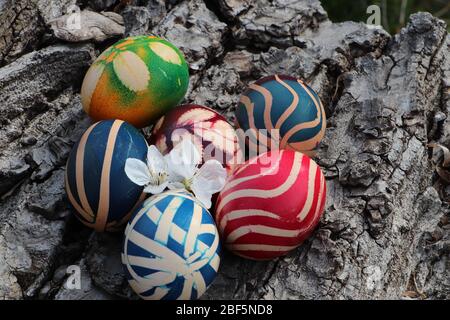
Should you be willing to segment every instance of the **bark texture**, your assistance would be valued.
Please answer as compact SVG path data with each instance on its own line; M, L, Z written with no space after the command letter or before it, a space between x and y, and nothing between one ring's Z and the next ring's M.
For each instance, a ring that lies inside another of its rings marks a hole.
M191 84L185 100L216 108L231 120L240 94L248 84L262 76L277 73L289 74L304 78L319 94L327 108L328 128L316 158L326 175L328 192L326 211L314 236L288 256L269 262L251 262L224 252L219 275L203 299L450 299L449 248L450 189L434 171L444 156L428 146L431 142L450 147L450 38L443 22L426 13L411 16L408 26L395 36L360 23L331 23L318 0L248 0L122 1L80 1L82 10L117 12L123 16L126 35L153 34L165 37L183 50L191 67ZM99 53L117 39L117 32L103 32L101 38L69 45L52 32L51 21L65 14L74 1L27 0L21 1L0 0L0 163L0 299L137 299L124 280L120 259L121 234L95 234L79 224L70 212L64 189L64 165L70 149L90 123L81 106L79 92L84 73ZM82 276L82 289L69 291L65 285L67 265L80 265ZM66 40L78 43L76 36Z

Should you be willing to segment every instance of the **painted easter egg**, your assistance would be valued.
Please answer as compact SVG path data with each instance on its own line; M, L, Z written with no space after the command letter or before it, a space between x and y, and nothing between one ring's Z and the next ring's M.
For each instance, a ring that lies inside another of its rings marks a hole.
M281 75L275 75L263 78L250 85L240 98L239 104L235 112L237 124L244 132L240 132L251 150L256 151L258 146L266 150L275 149L288 149L309 154L315 149L324 136L326 127L326 117L324 109L319 97L311 88L300 80L293 77Z
M213 219L209 212L196 200L189 193L173 191L166 192L149 198L138 208L126 228L122 256L122 260L129 283L133 290L142 298L148 300L172 300L179 299L184 300L197 299L205 292L216 276L220 262L220 254L219 235Z
M219 195L216 207L216 221L225 247L240 256L251 259L258 260L270 259L284 255L298 246L309 236L317 225L324 210L326 195L326 182L320 168L314 161L304 154L288 150L278 150L264 153L236 168L234 172Z
M101 54L89 69L84 79L81 91L82 102L84 110L95 120L120 119L140 128L150 124L179 103L183 98L188 88L189 76L188 67L181 51L169 42L163 39L153 36L138 36L124 39L109 48Z
M158 120L153 130L149 143L155 145L159 149L161 153L166 154L172 150L182 139L186 138L191 139L203 156L203 162L214 158L224 165L230 171L237 164L241 163L242 159L242 155L239 144L238 138L234 129L227 121L224 117L212 109L198 105L183 105L175 108Z
M137 129L121 120L104 120L90 126L72 150L69 156L66 168L66 191L70 202L76 211L76 216L83 224L100 232L105 231L116 231L127 222L134 209L144 198L143 187L134 184L127 176L124 170L126 159L135 158L146 162L148 148L146 140Z

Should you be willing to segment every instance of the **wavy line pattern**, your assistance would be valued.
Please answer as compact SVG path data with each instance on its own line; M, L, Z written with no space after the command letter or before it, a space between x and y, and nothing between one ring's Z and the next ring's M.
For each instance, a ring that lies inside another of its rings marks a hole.
M128 278L130 285L143 299L186 300L199 298L206 290L216 276L220 261L219 235L213 219L207 210L186 193L169 191L146 200L137 211L134 217L127 225L122 256L122 261L128 274Z
M300 80L287 76L275 75L260 79L249 87L241 97L236 113L237 124L243 130L251 129L256 130L268 130L268 136L264 134L251 134L251 138L246 141L252 151L257 151L257 144L264 146L274 146L274 139L278 139L269 131L272 129L279 130L279 147L283 149L287 148L297 151L307 152L314 150L323 138L326 127L326 117L323 105L315 92ZM268 137L270 143L266 142Z
M317 225L324 210L326 195L326 187L325 178L319 166L311 159L301 153L289 150L282 150L269 152L260 156L255 160L246 163L236 169L234 175L229 178L225 187L219 195L216 206L216 222L226 247L238 255L249 259L260 260L271 259L285 254L299 245L308 237ZM266 160L271 159L271 164Z

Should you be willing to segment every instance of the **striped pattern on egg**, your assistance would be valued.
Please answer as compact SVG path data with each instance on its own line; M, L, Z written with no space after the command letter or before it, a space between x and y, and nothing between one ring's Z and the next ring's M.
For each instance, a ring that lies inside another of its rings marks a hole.
M326 195L326 182L320 168L312 159L301 153L288 150L270 151L259 156L236 168L234 172L219 195L216 206L216 222L225 247L241 257L257 260L265 260L284 255L298 246L309 236L317 225L324 210Z
M324 108L317 93L302 81L293 77L282 75L275 75L263 78L250 85L242 95L235 113L237 124L247 135L243 136L251 151L256 152L258 146L268 150L276 148L298 151L308 154L312 154L324 136L326 127L326 117Z
M77 144L73 148L69 156L66 167L66 191L70 202L74 208L76 216L83 224L100 232L105 231L116 231L127 222L134 209L144 198L143 187L134 184L127 176L124 170L126 160L131 157L146 162L148 148L146 140L137 129L121 120L106 120L95 123L87 129Z

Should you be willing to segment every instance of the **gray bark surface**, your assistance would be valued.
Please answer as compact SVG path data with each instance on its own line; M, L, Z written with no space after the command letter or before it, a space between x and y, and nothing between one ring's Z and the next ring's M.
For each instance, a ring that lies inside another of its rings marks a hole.
M443 22L427 13L414 14L399 34L392 36L383 30L352 22L332 23L318 0L242 0L129 1L126 7L113 0L102 1L81 1L83 10L116 11L123 16L126 35L153 34L164 37L182 49L190 65L191 73L190 87L185 101L213 107L231 119L240 95L248 84L263 76L277 73L288 74L305 79L319 94L327 110L328 129L316 157L327 179L328 192L326 210L318 228L311 238L288 256L269 262L249 262L224 251L219 275L202 298L211 299L450 299L449 254L450 187L437 175L444 154L429 147L432 142L450 147L450 37ZM65 14L72 1L27 0L23 1L0 0L0 170L0 299L137 299L127 284L121 269L120 250L122 239L121 234L96 234L79 224L70 211L64 188L64 165L71 148L91 122L82 110L79 93L84 74L97 55L117 39L117 32L103 32L101 40L71 37L67 43L52 32L51 21ZM82 290L70 290L64 286L67 265L81 266Z

